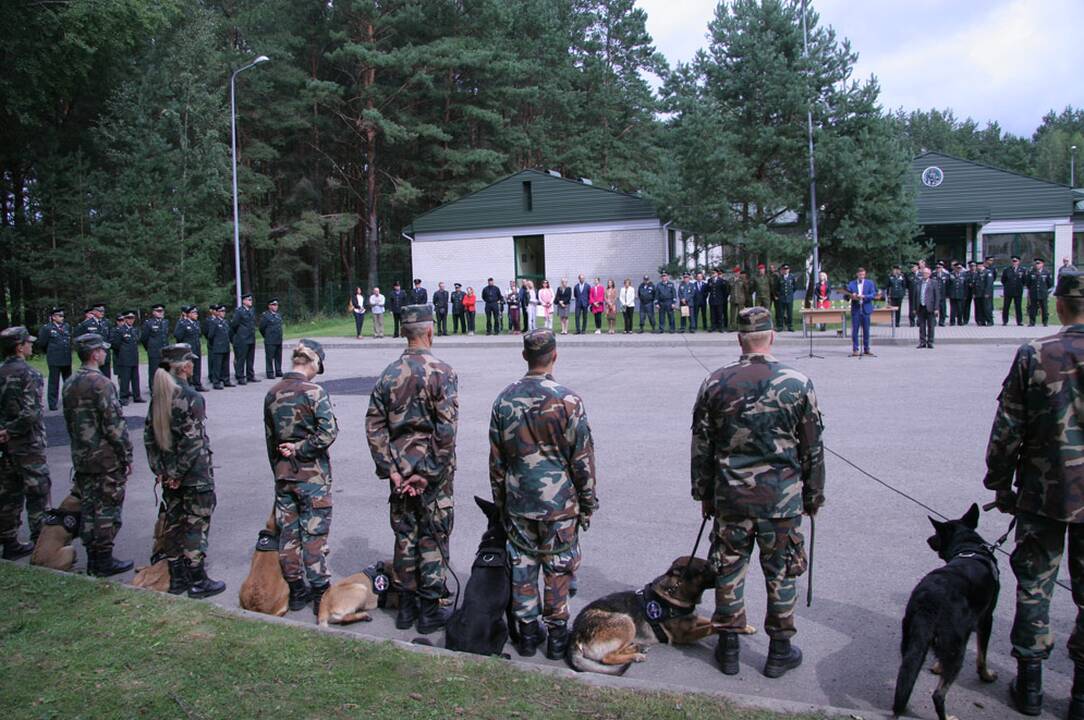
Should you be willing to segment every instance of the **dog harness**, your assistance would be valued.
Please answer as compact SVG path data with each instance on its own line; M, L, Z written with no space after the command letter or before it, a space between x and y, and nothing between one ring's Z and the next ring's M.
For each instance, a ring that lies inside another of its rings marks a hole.
M949 563L958 559L977 559L985 563L996 581L1000 582L1000 575L997 561L990 546L983 545L974 550L964 550L957 553L950 558Z
M57 509L50 509L45 512L43 522L45 525L54 526L62 526L66 532L74 536L78 534L81 516L80 511L68 511Z
M391 579L385 571L383 561L368 566L361 571L369 577L374 591L378 597L378 608L384 608L386 604L386 596L387 592L391 586Z
M645 587L637 591L636 594L641 603L643 611L654 634L659 643L668 645L669 637L663 628L663 623L674 618L690 615L694 611L693 607L681 607L668 600L654 591L652 583L648 583Z
M260 531L256 547L256 551L263 552L277 552L279 549L279 535L265 529Z

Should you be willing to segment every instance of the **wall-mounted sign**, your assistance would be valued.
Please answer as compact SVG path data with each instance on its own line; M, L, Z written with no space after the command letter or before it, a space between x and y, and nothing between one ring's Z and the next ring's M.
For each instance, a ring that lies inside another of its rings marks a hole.
M944 177L943 171L938 166L930 166L924 170L921 177L924 184L928 187L935 188L942 184Z

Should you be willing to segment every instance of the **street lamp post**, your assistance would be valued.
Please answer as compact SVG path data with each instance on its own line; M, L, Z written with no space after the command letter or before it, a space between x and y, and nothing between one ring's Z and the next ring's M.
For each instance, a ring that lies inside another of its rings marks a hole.
M1076 144L1070 147L1071 154L1070 161L1070 188L1075 187L1075 156L1077 148Z
M241 307L241 263L239 237L239 221L238 198L237 167L236 103L235 96L235 84L236 76L243 71L269 60L267 56L261 55L250 63L234 71L230 78L231 128L232 185L233 215L236 307Z
M819 252L818 219L816 195L816 182L814 148L814 137L812 113L813 98L811 96L807 110L807 129L808 139L810 200L812 243L812 268L813 278L817 278L819 271ZM809 59L807 23L806 18L807 13L806 0L802 1L802 9L803 53L806 59Z

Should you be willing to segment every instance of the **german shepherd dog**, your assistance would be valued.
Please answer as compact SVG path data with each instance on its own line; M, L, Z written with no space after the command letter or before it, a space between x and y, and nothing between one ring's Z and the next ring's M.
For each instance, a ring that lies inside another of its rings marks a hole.
M160 504L158 517L155 524L154 535L150 565L138 567L132 582L132 586L163 592L167 592L170 586L170 576L165 543L165 506Z
M42 566L57 570L68 571L73 567L76 557L76 550L71 544L80 531L81 513L81 503L79 498L73 495L68 495L59 507L49 510L46 514L43 527L36 542L30 561L31 565Z
M320 626L326 627L330 624L345 624L370 621L372 617L366 611L378 608L398 607L398 592L394 590L395 580L392 560L375 563L361 572L349 576L331 586L321 600L318 622Z
M708 619L694 613L704 591L715 586L716 573L706 560L685 556L675 559L667 571L640 590L615 593L593 601L576 617L572 630L567 658L568 663L573 669L622 676L634 662L644 662L647 646L658 643L691 644L712 635L720 630ZM750 627L746 627L744 633L756 632Z
M507 536L500 513L495 504L476 496L475 501L487 517L488 525L482 537L464 595L463 605L451 616L446 626L446 648L483 655L501 655L514 625L511 613L511 572L506 549Z
M988 684L998 677L987 667L987 652L999 590L999 574L992 548L976 531L979 515L978 505L974 504L960 520L941 522L929 518L936 532L926 542L946 564L926 575L914 589L908 602L902 624L901 663L897 678L893 710L897 716L905 712L915 683L928 651L932 646L940 672L940 681L932 696L939 720L946 720L945 696L962 667L967 644L972 632L977 631L977 668L980 679Z
M244 609L269 615L284 616L288 610L289 588L283 577L278 555L279 543L279 531L273 511L264 530L259 531L259 536L250 566L250 570L239 591L239 604Z

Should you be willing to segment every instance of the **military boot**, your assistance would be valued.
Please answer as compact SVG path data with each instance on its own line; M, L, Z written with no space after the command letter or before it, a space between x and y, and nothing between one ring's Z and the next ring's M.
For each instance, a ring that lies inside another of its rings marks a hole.
M1017 658L1018 669L1017 676L1010 686L1010 695L1015 709L1024 715L1035 716L1041 715L1043 698L1042 683L1042 667L1041 660L1036 658ZM1074 691L1078 687L1075 677L1074 679Z
M735 675L739 673L740 642L737 632L724 632L719 635L718 643L715 652L715 658L718 663L722 673L728 675Z
M322 598L329 588L329 584L324 584L322 585L313 585L311 588L311 592L313 612L314 616L319 617L319 615Z
M33 544L19 542L16 538L3 542L2 558L6 560L14 560L25 556L33 552L34 548Z
M115 575L126 572L132 569L135 564L131 561L122 561L115 558L110 550L101 551L97 550L88 552L88 574L100 577L106 577Z
M204 561L201 560L198 564L189 564L188 568L191 584L187 594L190 598L201 599L213 596L223 592L226 588L226 584L222 581L217 581L209 578L206 573Z
M791 643L789 639L770 639L769 652L764 669L764 676L771 678L776 678L780 677L790 670L799 667L802 661L802 654L799 648Z
M536 654L538 647L542 644L545 639L545 633L537 619L529 623L518 621L518 632L519 638L516 644L516 649L519 654L524 657L532 657Z
M548 632L547 643L545 654L548 659L555 660L563 660L567 651L569 640L569 634L566 622L562 621L556 621L548 625Z
M183 558L168 559L168 564L170 576L170 584L168 590L170 594L178 595L187 592L191 586L187 564Z
M396 628L402 630L410 629L418 619L420 613L419 606L419 600L415 592L408 591L404 591L400 594L399 605L399 609L396 617L395 624Z
M288 604L289 610L294 611L304 608L308 603L311 597L309 592L305 585L304 580L300 579L288 581L289 589L289 599Z
M440 599L420 598L420 612L417 621L417 631L422 634L429 634L438 630L445 626L453 611L452 607L446 607L442 605Z

